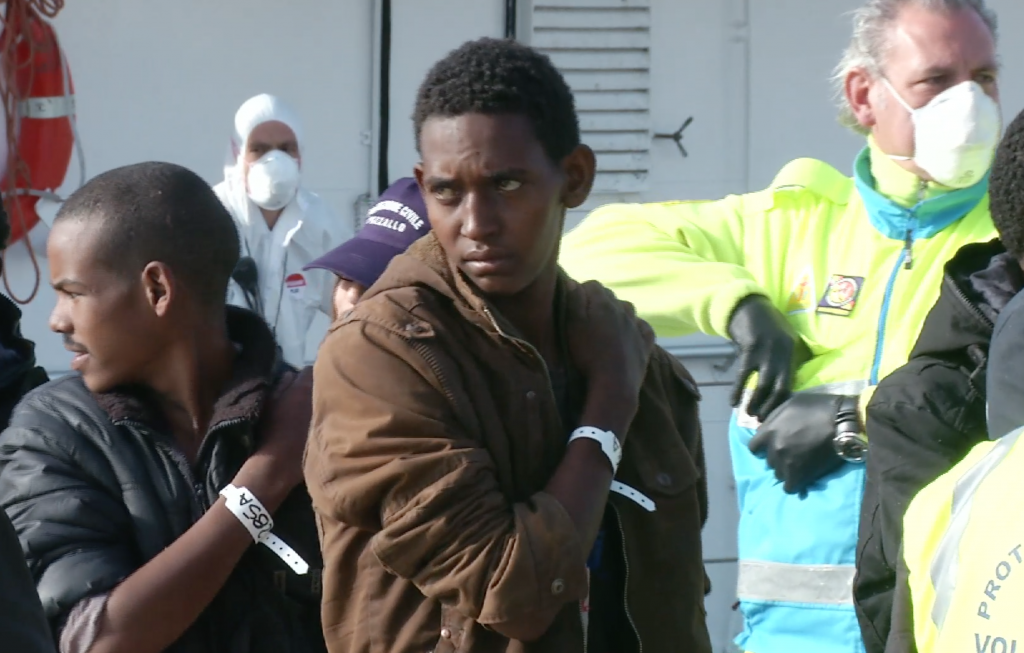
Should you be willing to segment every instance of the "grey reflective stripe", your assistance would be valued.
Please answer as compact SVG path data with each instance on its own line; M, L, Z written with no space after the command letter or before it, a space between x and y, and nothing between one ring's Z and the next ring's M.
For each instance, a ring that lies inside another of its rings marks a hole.
M852 591L855 567L851 565L801 565L785 563L740 560L737 587L738 596L741 600L838 605L852 605ZM808 393L846 395L858 395L870 385L865 379L825 384L802 390L797 394ZM747 390L738 409L737 423L748 428L758 428L757 420L744 412L752 391Z
M855 380L851 381L829 383L799 391L797 394L811 393L818 394L858 395L866 389L869 385L868 380Z
M738 598L745 601L761 601L840 605L852 605L852 591L855 569L853 565L803 565L758 561L740 561L737 585Z
M954 487L949 524L939 543L929 569L929 574L935 593L935 598L931 612L932 621L941 632L956 589L956 581L958 569L959 548L969 522L974 496L979 486L991 472L1003 462L1024 430L1023 427L999 439L989 452L984 456L957 481Z

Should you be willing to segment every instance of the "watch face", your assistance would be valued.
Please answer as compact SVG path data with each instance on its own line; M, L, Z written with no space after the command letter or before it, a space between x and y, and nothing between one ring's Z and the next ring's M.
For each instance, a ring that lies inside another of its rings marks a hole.
M862 437L856 434L849 433L838 436L834 442L837 454L843 459L849 462L862 462L866 459L868 448L867 444Z

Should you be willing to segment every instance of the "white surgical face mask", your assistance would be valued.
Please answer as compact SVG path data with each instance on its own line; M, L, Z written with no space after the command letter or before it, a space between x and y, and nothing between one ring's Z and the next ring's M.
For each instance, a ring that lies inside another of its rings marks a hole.
M280 150L271 150L249 166L247 178L248 196L258 206L267 210L281 210L295 197L299 185L300 173L298 163L295 158Z
M974 81L967 81L947 89L920 108L912 109L896 91L887 79L882 80L896 99L910 113L914 127L914 157L889 156L894 159L912 160L939 184L954 188L964 188L974 185L983 178L991 165L1001 132L1001 116L998 104Z

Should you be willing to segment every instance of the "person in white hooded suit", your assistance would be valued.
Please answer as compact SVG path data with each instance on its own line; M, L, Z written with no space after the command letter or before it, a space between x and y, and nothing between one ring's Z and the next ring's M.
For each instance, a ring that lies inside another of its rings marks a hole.
M302 187L302 130L296 114L278 98L262 93L248 100L237 110L224 179L214 190L233 216L239 232L241 245L240 262L229 288L228 302L260 312L271 327L288 363L297 366L308 365L313 358L306 355L308 335L317 313L331 314L333 276L322 270L303 270L305 266L352 236L352 230L318 195Z

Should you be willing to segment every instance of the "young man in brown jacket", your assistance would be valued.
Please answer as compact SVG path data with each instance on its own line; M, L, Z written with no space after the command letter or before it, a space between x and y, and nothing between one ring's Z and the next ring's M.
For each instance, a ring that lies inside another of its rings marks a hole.
M415 169L434 231L395 260L357 305L331 327L314 368L314 421L305 461L306 477L318 516L325 562L323 618L331 653L514 652L558 653L711 652L703 604L706 587L700 538L707 505L703 454L694 381L677 361L653 344L653 334L631 309L597 283L578 285L563 274L556 261L565 212L584 203L596 174L594 153L581 142L571 91L547 57L514 42L485 39L466 44L435 65L419 90L414 119L421 162Z

